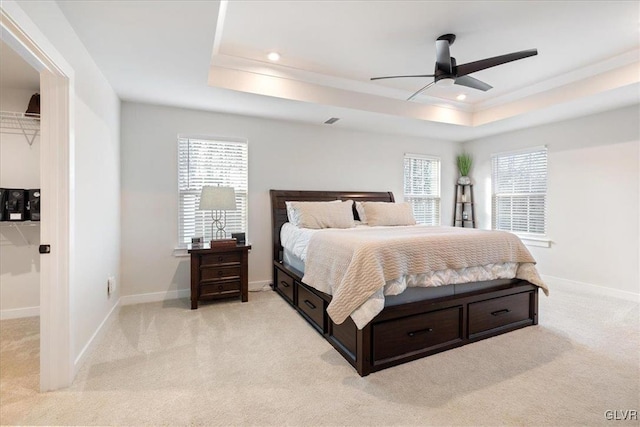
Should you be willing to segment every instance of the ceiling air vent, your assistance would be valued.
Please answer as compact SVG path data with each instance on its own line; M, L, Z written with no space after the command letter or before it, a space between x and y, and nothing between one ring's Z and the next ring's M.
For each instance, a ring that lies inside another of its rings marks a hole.
M324 124L333 124L339 120L341 119L333 117L329 119L324 122Z

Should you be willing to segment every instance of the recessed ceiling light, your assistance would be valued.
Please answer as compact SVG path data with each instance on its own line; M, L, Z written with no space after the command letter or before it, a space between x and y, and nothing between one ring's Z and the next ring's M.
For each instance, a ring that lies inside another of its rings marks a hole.
M277 61L280 59L280 55L276 52L270 52L267 57L268 57L269 60L273 61Z
M459 94L456 98L457 100L462 101L466 99L466 95L464 94Z

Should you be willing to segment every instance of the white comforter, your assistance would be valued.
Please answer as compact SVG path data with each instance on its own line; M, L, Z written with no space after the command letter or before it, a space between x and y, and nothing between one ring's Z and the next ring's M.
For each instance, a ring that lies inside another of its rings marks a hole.
M374 227L360 226L353 229L339 230L315 230L301 229L287 223L282 227L281 240L283 246L306 263L303 282L334 297L328 311L334 321L339 324L350 314L358 328L362 328L384 308L384 295L397 295L407 288L416 286L427 287L518 277L542 287L546 294L547 289L540 279L533 265L533 259L517 237L509 233L472 230L448 227L413 226L407 227ZM479 257L472 254L473 263L469 264L462 258L456 255L454 260L436 260L438 254L447 251L433 250L435 244L439 248L448 241L461 240L455 254L464 252L469 246L469 240L484 235L490 235L499 242L504 240L508 248L495 246L496 242L476 245L480 252L488 252ZM404 256L389 262L389 245L393 246ZM416 241L416 235L422 235L418 239L432 239L426 246L431 248L431 252L421 251L423 244ZM357 275L349 274L349 268L357 270L365 262L369 272L359 271ZM420 267L410 265L409 259L423 259ZM423 270L428 263L438 267L432 270ZM386 253L378 254L371 251L374 246ZM505 256L513 251L520 257ZM363 275L382 274L381 278ZM499 252L503 258L490 256ZM368 250L365 261L361 257ZM491 261L478 263L479 259ZM485 251L485 246L493 250Z

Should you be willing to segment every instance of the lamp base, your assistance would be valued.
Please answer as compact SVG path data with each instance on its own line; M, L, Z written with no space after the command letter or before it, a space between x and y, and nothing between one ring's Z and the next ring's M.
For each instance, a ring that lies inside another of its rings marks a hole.
M236 239L214 239L210 241L210 247L231 246L236 246L237 242Z

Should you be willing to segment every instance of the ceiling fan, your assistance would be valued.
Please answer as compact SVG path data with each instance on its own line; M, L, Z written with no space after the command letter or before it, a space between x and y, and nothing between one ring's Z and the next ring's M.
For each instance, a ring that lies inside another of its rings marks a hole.
M422 75L408 75L376 77L370 79L375 80L399 78L415 78L434 77L434 80L423 87L411 95L407 100L411 100L435 84L448 85L456 84L484 91L491 89L493 87L488 84L472 77L469 74L482 70L528 57L537 55L537 49L531 49L484 59L460 65L457 65L455 58L450 55L450 47L454 42L457 37L453 34L446 34L439 37L436 41L436 61L434 74Z

